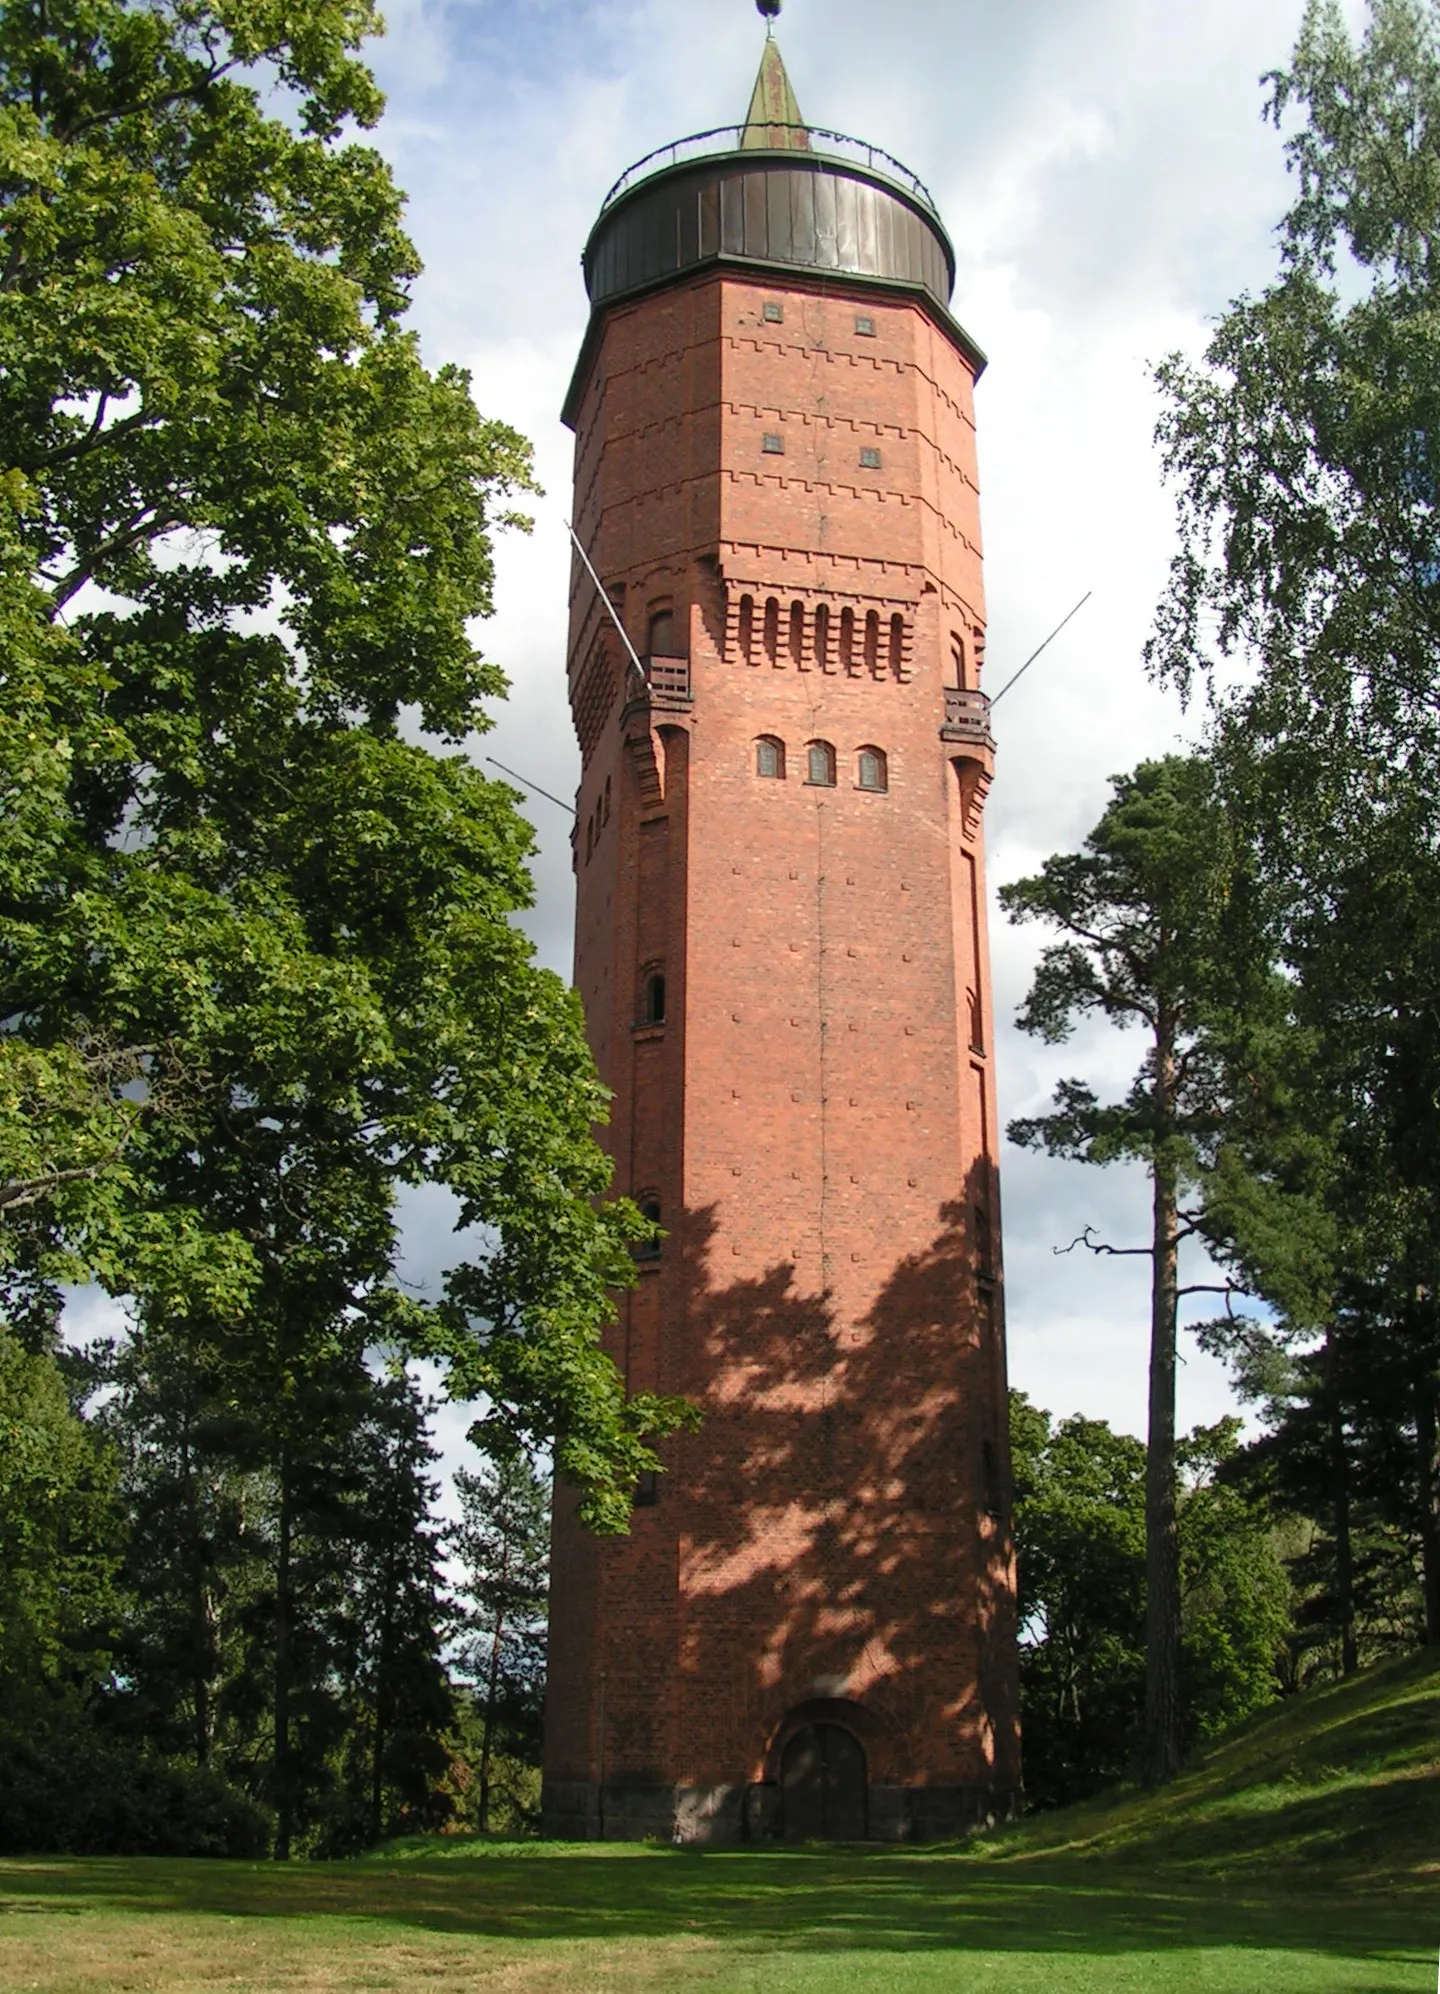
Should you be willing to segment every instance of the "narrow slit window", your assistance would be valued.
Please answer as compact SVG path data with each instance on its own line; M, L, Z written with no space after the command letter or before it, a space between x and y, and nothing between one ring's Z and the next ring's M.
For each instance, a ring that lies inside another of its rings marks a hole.
M788 646L790 663L797 668L802 667L804 660L804 630L805 616L803 603L796 601L791 604L789 617Z
M748 592L740 598L737 635L741 655L747 663L751 662L754 633L754 599Z
M766 662L773 666L778 663L779 632L779 604L777 598L771 597L766 600L764 619L764 651Z
M657 1261L661 1255L661 1241L656 1233L634 1244L633 1257L638 1261ZM642 1215L657 1229L661 1221L661 1204L654 1195L645 1195L638 1201Z
M816 786L834 786L836 781L836 766L834 749L830 744L820 741L812 741L807 747L807 783Z
M827 605L822 604L815 610L814 625L814 649L816 662L822 671L829 671L831 667L830 644L830 613Z
M956 689L966 689L967 683L964 640L959 633L952 632L950 641L951 663L951 685Z
M983 1278L992 1278L994 1273L994 1259L993 1242L989 1211L985 1206L975 1206L976 1254L978 1270Z
M839 649L841 667L848 673L853 672L855 667L854 651L855 647L855 618L853 609L847 607L841 611L840 624Z
M858 786L861 790L882 793L888 789L888 772L886 755L879 748L867 746L860 749L858 756Z
M612 797L612 778L607 775L603 800L603 814L602 821L608 823L611 815Z
M666 980L662 971L648 974L644 984L641 1016L643 1024L650 1025L664 1024L666 1016Z
M898 680L902 677L904 668L904 637L905 629L903 617L899 613L891 616L889 631L889 669L892 676Z
M865 663L872 676L878 675L879 665L879 620L878 613L872 610L866 614L865 633Z
M777 737L761 736L756 741L756 774L762 778L783 779L785 774L785 758L783 742Z

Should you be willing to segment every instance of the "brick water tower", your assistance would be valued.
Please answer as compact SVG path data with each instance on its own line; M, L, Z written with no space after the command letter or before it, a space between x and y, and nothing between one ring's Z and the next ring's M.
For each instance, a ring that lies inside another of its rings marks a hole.
M555 1522L543 1807L548 1832L581 1837L916 1839L950 1835L1012 1807L1020 1782L994 1086L981 828L994 751L981 679L985 627L972 392L984 357L949 311L955 259L933 201L914 175L877 148L804 124L775 42L768 39L746 122L671 146L629 170L606 198L583 257L593 312L563 414L576 433L574 524L612 610L579 557L572 566L568 688L584 766L578 799L576 977L600 1074L612 1092L614 1180L664 1227L609 1340L630 1388L687 1395L704 1425L665 1444L665 1473L639 1487L629 1539L598 1541L579 1528L562 1489Z

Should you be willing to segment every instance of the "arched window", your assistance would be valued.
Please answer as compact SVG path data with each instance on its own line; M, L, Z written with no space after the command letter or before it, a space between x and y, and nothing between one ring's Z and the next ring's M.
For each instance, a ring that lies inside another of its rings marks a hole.
M872 676L878 675L879 663L879 614L873 610L867 612L865 627L865 663Z
M814 620L814 650L816 662L822 671L829 671L831 667L830 644L830 612L827 605L821 604L816 608Z
M784 744L778 737L764 736L757 738L755 745L756 755L756 775L766 778L784 779L785 773L785 757Z
M950 641L950 685L956 689L965 689L967 684L964 641L960 633L952 631Z
M751 663L754 634L754 598L747 593L740 598L738 621L738 641L741 654L746 663Z
M791 606L789 621L788 646L790 663L798 668L802 666L804 653L804 604L796 600Z
M853 609L847 607L842 610L840 620L839 654L841 667L848 673L854 671L854 655L855 621Z
M887 759L883 751L873 745L859 749L857 776L858 786L862 791L883 792L888 789L888 776Z
M651 656L671 657L681 655L676 630L676 620L673 610L667 606L654 611L649 618L647 654Z
M807 748L807 783L817 786L834 786L836 781L836 764L835 751L831 745L822 741L812 741Z
M773 666L777 663L779 640L779 606L777 598L771 597L766 600L764 618L764 650L766 661Z
M664 1024L666 1015L666 981L663 972L656 970L648 973L644 978L642 990L641 1022L646 1025Z
M904 623L902 615L896 614L891 617L889 633L889 668L892 675L897 679L901 678L903 667Z
M657 1235L635 1243L632 1252L636 1261L651 1261L659 1259L661 1252L661 1241ZM661 1205L659 1199L652 1194L643 1194L637 1201L642 1214L654 1227L659 1227L661 1219Z

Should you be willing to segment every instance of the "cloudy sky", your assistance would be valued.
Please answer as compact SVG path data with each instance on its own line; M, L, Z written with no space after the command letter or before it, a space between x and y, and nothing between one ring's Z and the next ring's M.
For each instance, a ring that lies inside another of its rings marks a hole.
M955 313L992 359L977 396L993 690L1088 588L1093 600L997 712L1000 766L987 813L992 888L1081 839L1104 805L1107 778L1184 736L1187 716L1146 682L1139 656L1171 546L1171 516L1152 447L1151 363L1175 347L1195 350L1226 299L1267 279L1287 181L1278 140L1261 122L1261 75L1287 58L1301 0L1026 0L1004 7L936 0L787 0L778 35L805 116L877 142L913 166L935 194L959 252ZM545 493L532 537L501 546L498 612L483 641L511 676L512 696L482 748L563 798L579 769L563 693L570 438L557 415L587 317L578 254L605 190L624 166L671 138L742 117L764 37L750 0L389 0L389 35L371 51L390 104L379 138L410 198L410 224L426 264L415 307L427 360L468 366L480 406L531 436ZM1006 1150L1003 1172L1012 1379L1057 1414L1081 1409L1143 1433L1147 1296L1145 1264L1053 1255L1089 1221L1122 1244L1144 1237L1144 1183ZM1123 1081L1137 1045L1097 1032L1054 1054L1007 1028L998 1044L1002 1115L1034 1110L1063 1071ZM566 815L538 799L530 809L541 841L532 931L542 959L568 975L572 902ZM998 1012L1008 1019L1024 992L1038 939L993 920ZM1181 1381L1181 1421L1217 1418L1229 1403L1222 1371L1191 1350ZM409 1209L409 1272L431 1273L448 1252L444 1206L425 1200Z

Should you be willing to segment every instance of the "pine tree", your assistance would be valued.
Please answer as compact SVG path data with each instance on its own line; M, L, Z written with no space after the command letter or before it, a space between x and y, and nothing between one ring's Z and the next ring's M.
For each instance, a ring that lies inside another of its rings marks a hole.
M458 1589L465 1604L463 1670L473 1689L482 1728L476 1821L481 1834L490 1831L495 1765L502 1756L537 1759L545 1673L545 1615L548 1580L550 1492L547 1478L538 1474L527 1457L517 1453L486 1461L478 1472L459 1471L455 1480L463 1512L452 1542L464 1575Z

